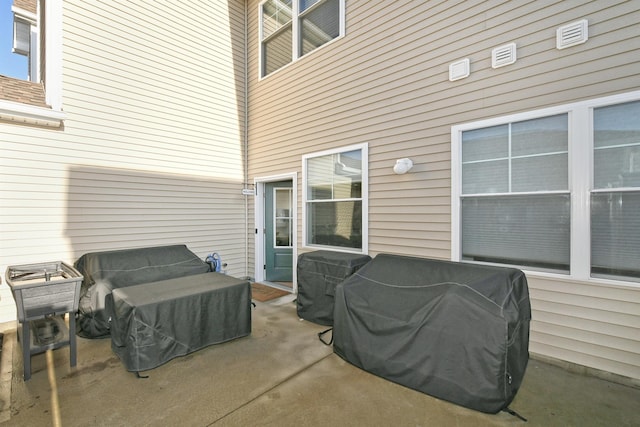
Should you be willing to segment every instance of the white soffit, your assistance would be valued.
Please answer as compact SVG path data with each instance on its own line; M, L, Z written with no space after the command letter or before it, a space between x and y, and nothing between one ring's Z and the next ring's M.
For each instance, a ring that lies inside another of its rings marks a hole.
M494 48L492 51L492 68L497 68L515 63L517 58L516 57L516 43L509 43L509 44Z
M451 63L449 67L449 80L453 81L465 78L469 76L470 72L470 62L469 57L461 60Z
M556 32L556 45L557 49L563 49L572 46L584 43L588 40L588 20L582 20L559 27Z

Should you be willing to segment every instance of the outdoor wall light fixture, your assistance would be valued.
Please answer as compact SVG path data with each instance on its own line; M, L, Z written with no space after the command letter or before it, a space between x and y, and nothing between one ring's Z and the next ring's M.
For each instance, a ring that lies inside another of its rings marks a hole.
M411 159L407 158L397 159L395 166L393 168L394 173L397 174L404 174L408 172L413 166L413 163Z

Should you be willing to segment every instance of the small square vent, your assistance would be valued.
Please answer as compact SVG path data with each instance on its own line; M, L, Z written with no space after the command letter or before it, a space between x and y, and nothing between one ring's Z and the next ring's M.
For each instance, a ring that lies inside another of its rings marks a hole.
M557 49L563 49L572 46L584 43L588 40L588 20L582 20L558 28L556 34L556 43Z
M465 78L470 75L470 60L467 58L451 63L449 67L449 80L453 81Z
M516 43L511 43L506 45L495 48L492 51L492 68L497 68L515 63L516 61Z

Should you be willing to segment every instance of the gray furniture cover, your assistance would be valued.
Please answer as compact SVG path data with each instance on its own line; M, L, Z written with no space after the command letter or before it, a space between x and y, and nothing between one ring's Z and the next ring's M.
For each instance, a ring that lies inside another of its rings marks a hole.
M113 317L111 327L112 350L117 354L128 370L137 372L152 369L176 357L185 355L210 345L220 343L248 335L251 331L251 290L249 282L219 273L211 272L182 278L172 279L116 289L112 291L112 299L107 300L107 306L113 305Z
M109 337L109 322L110 314L105 311L105 300L110 297L113 289L162 280L200 274L209 271L209 265L199 258L184 245L169 245L171 246L152 247L88 253L80 257L73 266L85 277L81 286L78 314L76 319L77 335L87 338Z
M527 282L524 273L517 269L475 265L427 259L381 254L336 288L334 318L334 352L347 361L369 372L427 394L482 412L495 413L508 407L521 384L528 361L529 324L531 316Z
M297 313L300 318L322 325L333 325L334 297L336 286L371 260L371 256L358 254L320 250L299 255L297 265L298 294L297 299Z

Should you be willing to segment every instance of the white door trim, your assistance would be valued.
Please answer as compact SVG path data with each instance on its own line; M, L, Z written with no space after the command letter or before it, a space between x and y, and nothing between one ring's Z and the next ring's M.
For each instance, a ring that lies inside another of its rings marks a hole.
M254 271L255 282L261 282L265 281L264 273L265 255L265 238L264 234L265 226L264 222L265 212L264 213L265 206L264 191L266 183L273 182L291 180L292 184L292 202L293 234L292 238L293 254L293 269L292 273L293 283L293 291L297 294L297 273L296 264L298 248L298 240L297 236L298 230L298 207L297 172L294 172L285 174L254 178L254 182L256 190L254 209L255 238L254 258L255 262Z

